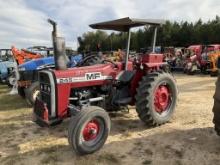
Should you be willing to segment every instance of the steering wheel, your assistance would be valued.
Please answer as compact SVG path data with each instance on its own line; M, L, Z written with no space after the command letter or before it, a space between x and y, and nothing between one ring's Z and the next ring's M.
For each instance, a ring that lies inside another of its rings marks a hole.
M114 67L117 67L118 65L112 61L110 60L105 59L103 60L102 61L103 64L106 62L110 63L114 65Z
M86 57L82 59L83 60L76 65L76 66L80 67L78 66L84 66L87 62L93 58L96 58L98 56L94 55L86 55Z

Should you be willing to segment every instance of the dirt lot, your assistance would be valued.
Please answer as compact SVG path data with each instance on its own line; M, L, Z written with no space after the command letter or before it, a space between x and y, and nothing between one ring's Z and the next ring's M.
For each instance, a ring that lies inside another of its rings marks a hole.
M141 164L145 165L150 164L173 164L178 165L187 164L208 164L212 165L220 164L220 137L216 136L213 129L212 118L212 111L214 86L216 78L212 78L208 76L188 76L179 74L174 76L176 77L179 90L179 96L178 105L174 116L170 122L157 128L149 128L140 121L136 115L135 110L131 109L129 114L125 113L115 114L112 118L112 130L107 142L101 150L94 154L81 157L75 155L68 146L67 137L67 132L68 120L56 127L48 128L41 128L31 122L31 109L26 105L25 101L18 96L13 96L7 95L8 90L7 86L0 85L0 164L16 165L43 164L61 164L82 165L113 164Z

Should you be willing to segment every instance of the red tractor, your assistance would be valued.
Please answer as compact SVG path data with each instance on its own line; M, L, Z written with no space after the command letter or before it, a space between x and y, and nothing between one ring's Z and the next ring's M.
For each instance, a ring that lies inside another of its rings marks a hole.
M56 63L55 70L47 70L39 72L40 90L40 96L36 99L33 111L34 113L34 121L41 126L46 125L54 125L59 123L66 118L71 117L68 132L68 141L72 148L80 155L93 153L103 146L109 134L111 122L108 113L110 111L118 111L128 107L128 105L136 106L136 111L140 119L145 123L152 126L157 126L165 123L169 121L175 109L177 98L177 88L174 77L170 73L167 66L167 63L163 62L163 54L159 54L155 53L155 48L157 31L157 27L164 23L164 20L146 19L132 19L128 17L121 19L105 22L89 25L94 29L117 30L115 31L127 32L128 36L126 54L123 62L114 62L105 60L100 64L90 66L67 69L65 66L64 49L64 39L60 38L56 38L54 44L55 59ZM145 53L139 54L135 60L129 61L129 56L130 38L131 34L130 29L134 27L144 26L149 25L155 27L152 49L152 53Z

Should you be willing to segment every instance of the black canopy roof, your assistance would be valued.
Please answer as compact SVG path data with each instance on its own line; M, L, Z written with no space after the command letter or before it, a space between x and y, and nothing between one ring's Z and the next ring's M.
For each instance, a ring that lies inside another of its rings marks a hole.
M165 23L165 20L159 19L138 19L126 17L127 18L123 18L115 20L104 22L93 24L90 25L90 27L94 29L98 29L111 30L122 31L126 32L127 31L131 28L140 26L149 25L159 26Z

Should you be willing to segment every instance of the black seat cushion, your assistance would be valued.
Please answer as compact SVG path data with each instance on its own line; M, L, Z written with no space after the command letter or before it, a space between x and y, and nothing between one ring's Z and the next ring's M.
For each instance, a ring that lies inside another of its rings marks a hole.
M123 71L118 75L117 80L124 83L127 83L131 81L135 74L135 71Z

